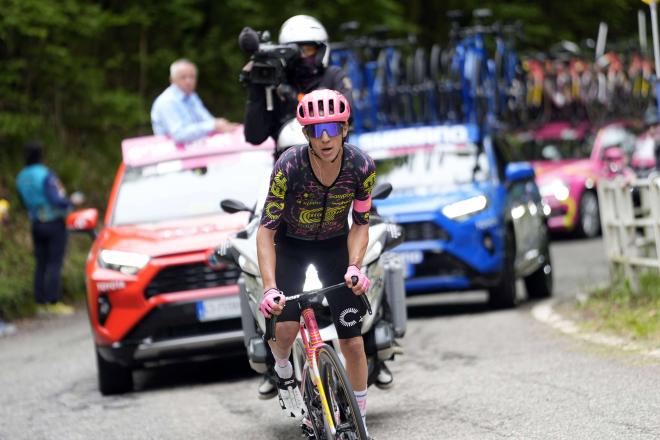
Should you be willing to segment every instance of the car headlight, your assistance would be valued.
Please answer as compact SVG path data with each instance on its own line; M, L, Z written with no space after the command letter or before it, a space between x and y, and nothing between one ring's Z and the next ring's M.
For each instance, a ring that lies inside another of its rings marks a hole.
M540 189L541 195L544 197L552 196L559 201L564 201L568 199L570 192L569 188L565 183L558 179L554 179L550 184L543 185Z
M128 252L113 250L102 250L99 254L98 261L99 265L104 268L121 272L125 274L133 275L140 271L149 261L150 257L146 255Z
M482 195L473 197L450 204L442 208L442 214L451 219L457 219L470 216L484 210L488 203L488 199Z

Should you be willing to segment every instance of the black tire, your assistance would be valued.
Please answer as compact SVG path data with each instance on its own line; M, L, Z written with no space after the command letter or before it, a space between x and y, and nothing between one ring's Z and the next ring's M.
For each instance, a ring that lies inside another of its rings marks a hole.
M97 368L99 389L102 395L112 395L125 393L133 390L133 384L132 369L106 360L100 354L96 349Z
M585 191L581 196L578 207L578 218L577 231L581 237L592 238L599 236L601 230L598 199L594 191Z
M502 271L499 281L497 285L489 289L489 304L494 308L511 308L516 305L517 297L515 266L515 257L516 249L515 240L512 228L507 228L504 240L504 259Z
M361 414L351 385L346 372L339 358L332 347L325 345L318 350L317 359L321 378L331 412L335 419L334 421L337 431L336 440L368 440L365 427L362 421Z
M323 410L320 396L317 389L313 384L311 378L309 376L309 367L305 367L301 374L306 378L301 382L302 386L303 397L307 410L307 416L311 425L311 430L315 439L321 439L332 440L331 435L325 423L323 415Z
M524 279L527 295L529 299L544 299L552 296L553 290L553 276L552 265L549 247L546 243L544 254L544 262L536 271Z

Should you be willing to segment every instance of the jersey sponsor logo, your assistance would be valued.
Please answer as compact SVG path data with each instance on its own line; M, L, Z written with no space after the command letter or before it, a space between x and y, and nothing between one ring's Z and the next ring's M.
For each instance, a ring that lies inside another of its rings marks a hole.
M284 208L284 203L282 202L270 202L266 204L265 210L266 216L271 220L276 220L280 217L280 213ZM277 212L272 212L272 211L276 211Z
M370 193L375 183L376 177L376 172L374 171L364 180L363 185L364 189L368 192Z
M328 196L332 199L341 199L354 198L354 192L349 192L351 193L341 194L335 194Z
M316 209L304 210L300 211L299 220L302 225L303 224L317 223L321 222L321 216L323 212L323 208L314 208ZM327 207L325 211L325 216L322 222L330 222L334 221L337 216L345 212L347 210L345 209L346 203L341 206L335 207Z
M361 317L359 317L357 308L350 307L352 308L348 308L341 312L339 319L340 323L345 327L351 327L355 325L361 321ZM351 320L347 320L347 318L352 318Z
M270 194L275 197L282 199L284 199L287 187L287 179L283 174L281 170L279 170L274 177L270 189Z

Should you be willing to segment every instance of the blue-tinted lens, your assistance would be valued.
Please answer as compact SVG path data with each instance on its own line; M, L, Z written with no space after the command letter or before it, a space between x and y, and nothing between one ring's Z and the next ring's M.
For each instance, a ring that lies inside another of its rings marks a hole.
M335 122L325 123L316 124L308 126L308 132L310 137L315 138L319 138L323 135L323 130L327 132L328 136L333 137L339 135L341 132L341 128L342 124Z

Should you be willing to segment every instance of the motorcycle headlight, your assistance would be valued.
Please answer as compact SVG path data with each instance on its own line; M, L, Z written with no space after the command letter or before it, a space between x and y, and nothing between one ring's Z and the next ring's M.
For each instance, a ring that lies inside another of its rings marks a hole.
M466 218L484 210L488 204L488 200L484 195L480 195L447 205L442 210L443 215L450 219L459 219Z
M570 191L567 185L559 179L554 179L551 183L541 186L540 191L541 195L544 197L552 196L559 201L564 201L568 199Z
M98 262L100 267L121 272L129 275L133 275L140 271L149 261L150 257L146 255L128 252L113 250L103 250L99 253Z

